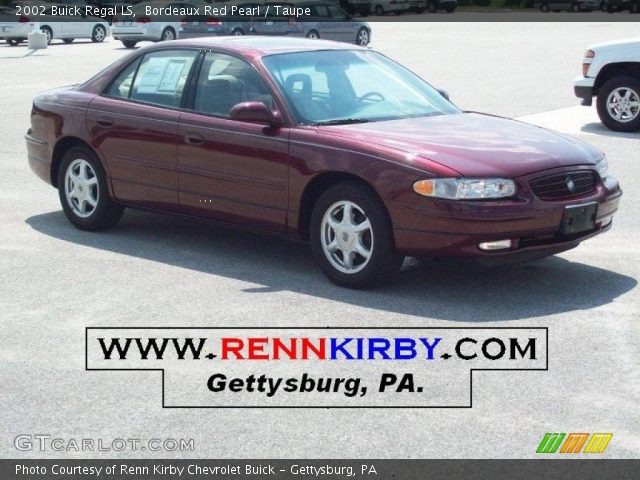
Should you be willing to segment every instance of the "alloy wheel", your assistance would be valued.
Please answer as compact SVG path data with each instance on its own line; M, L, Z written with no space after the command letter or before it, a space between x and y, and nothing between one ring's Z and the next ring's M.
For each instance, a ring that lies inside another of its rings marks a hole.
M367 30L362 28L358 34L357 41L358 45L363 46L367 46L369 42L369 34Z
M371 257L374 246L373 230L370 222L362 208L350 201L340 201L331 205L324 214L321 225L321 244L324 253L331 266L342 273L351 274L358 273L366 267Z
M175 38L174 31L169 28L167 28L163 33L162 38L165 42L166 41L174 40Z
M105 29L101 26L97 26L94 31L94 33L93 38L95 42L102 42L105 38L106 34Z
M77 159L72 161L67 170L65 176L65 197L69 206L75 215L82 218L88 218L95 212L99 198L99 190L98 179L92 166L85 159Z
M640 94L629 87L619 87L611 91L607 99L607 109L610 116L618 122L625 123L632 121L640 114Z

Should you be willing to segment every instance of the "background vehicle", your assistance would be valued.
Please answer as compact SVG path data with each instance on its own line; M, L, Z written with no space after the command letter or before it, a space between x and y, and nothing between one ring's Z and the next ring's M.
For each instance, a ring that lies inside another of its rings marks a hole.
M640 0L604 0L602 9L610 13L628 10L633 13L640 13Z
M444 10L448 13L454 12L458 5L457 0L410 0L410 9L418 13L422 13L426 10L431 13L435 13L439 10Z
M600 0L544 0L535 2L535 6L543 12L547 12L552 11L556 12L564 10L575 12L587 12L597 10L600 8Z
M183 18L171 17L164 18L154 17L153 21L146 14L146 7L158 8L167 7L188 8L196 6L202 7L208 3L203 0L187 0L189 1L160 2L140 3L133 6L133 13L135 13L135 18L127 17L118 17L114 19L112 27L112 34L114 39L122 41L123 45L127 48L134 48L139 41L152 41L154 42L172 40L179 38Z
M267 18L254 19L252 25L252 33L260 35L282 35L296 37L305 37L313 39L323 39L347 42L365 46L371 41L371 30L367 22L355 21L334 3L320 0L301 0L286 2L269 2L264 5L271 5L292 6L311 9L311 17L304 17L306 21L297 21L288 17L279 17L275 14L275 10L271 10Z
M0 34L10 45L15 46L27 39L29 33L38 27L47 37L47 44L56 39L60 39L69 44L76 38L85 38L97 43L104 41L108 37L110 30L108 23L101 18L90 16L85 17L83 21L77 21L77 17L69 17L58 15L51 15L51 8L44 10L44 15L33 16L21 15L19 21L15 22L15 9L0 15Z
M189 38L205 36L222 36L229 35L240 36L252 33L252 18L244 15L239 15L235 17L229 15L224 18L215 18L201 15L199 16L186 18L180 27L179 38ZM249 1L238 1L228 2L224 4L229 8L232 6L245 9L258 7L262 2L251 0Z
M586 53L583 63L583 75L574 80L574 91L576 96L582 99L582 105L588 106L592 105L592 97L597 97L597 109L600 119L608 128L618 131L633 131L640 130L640 39L610 42L591 46Z
M379 16L384 15L388 13L394 13L398 15L405 13L410 9L410 5L409 0L373 0L371 4L371 8L374 13Z
M340 0L336 2L345 12L351 15L358 14L365 16L369 15L372 10L371 4L370 0Z

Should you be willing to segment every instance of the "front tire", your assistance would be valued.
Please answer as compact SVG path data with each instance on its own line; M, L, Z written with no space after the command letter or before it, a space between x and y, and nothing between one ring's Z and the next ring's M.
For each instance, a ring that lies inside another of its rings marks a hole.
M105 39L107 35L107 33L105 27L101 25L96 25L93 29L91 39L93 43L102 43Z
M133 40L123 40L122 42L125 48L130 49L134 49L137 44L137 42Z
M381 5L376 5L374 11L377 16L382 16L385 14L384 9Z
M71 44L74 40L74 38L64 38L63 41L66 44Z
M542 3L540 7L540 11L545 13L550 11L550 8L548 4L546 3Z
M625 132L632 132L640 130L640 80L630 76L623 75L609 79L599 90L596 104L599 117L604 124L611 130Z
M111 200L109 196L106 174L100 162L94 153L86 147L74 147L64 154L59 170L58 179L58 188L60 201L65 214L70 222L79 229L91 231L105 230L114 226L122 216L124 208Z
M396 252L391 223L384 205L372 191L358 184L345 182L335 185L322 194L314 206L311 218L310 234L312 251L324 274L334 283L344 287L358 289L379 286L392 278L400 269L403 257Z
M9 46L13 46L11 47L18 46L21 42L22 44L22 39L7 39L6 42Z
M319 34L316 30L312 30L308 32L306 36L309 39L313 39L315 40L320 39L320 35Z

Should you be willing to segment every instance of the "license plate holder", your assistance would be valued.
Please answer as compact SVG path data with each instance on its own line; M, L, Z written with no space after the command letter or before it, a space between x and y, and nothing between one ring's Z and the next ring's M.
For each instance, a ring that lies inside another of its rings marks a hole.
M561 226L561 235L570 235L595 229L595 222L597 215L597 203L595 202L585 204L575 205L565 207L564 214Z

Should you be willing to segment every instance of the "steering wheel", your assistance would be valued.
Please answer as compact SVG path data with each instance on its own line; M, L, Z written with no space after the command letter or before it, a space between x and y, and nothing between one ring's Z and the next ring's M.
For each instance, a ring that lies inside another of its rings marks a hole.
M375 99L375 98L379 99L376 101L385 101L386 97L382 94L378 92L374 91L371 91L366 93L360 97L359 98L360 101L365 101L370 98Z

